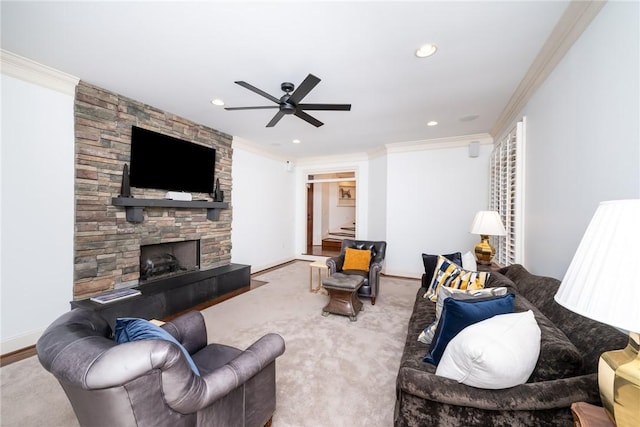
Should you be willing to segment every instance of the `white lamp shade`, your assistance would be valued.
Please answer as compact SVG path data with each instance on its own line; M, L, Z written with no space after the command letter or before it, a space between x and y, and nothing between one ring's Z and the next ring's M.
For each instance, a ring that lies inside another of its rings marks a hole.
M471 226L470 233L475 234L497 236L502 236L507 234L498 212L494 211L479 211L476 215Z
M586 231L562 282L555 296L557 302L572 311L584 316L627 331L640 332L640 199L601 202Z

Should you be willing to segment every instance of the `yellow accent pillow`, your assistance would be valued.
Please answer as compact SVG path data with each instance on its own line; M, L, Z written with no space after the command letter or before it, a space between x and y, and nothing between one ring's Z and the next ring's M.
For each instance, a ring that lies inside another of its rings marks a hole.
M460 274L453 282L451 287L460 289L465 290L478 290L484 288L490 273L486 272L469 271L465 270L461 270Z
M436 302L438 293L441 287L445 287L464 290L474 290L483 289L490 275L489 272L470 271L466 270L442 256L438 256L438 260L432 282L427 292L426 291L422 298L429 298L431 301Z
M441 286L448 287L452 287L451 283L460 275L461 267L439 254L433 278L428 290L423 296L423 298L427 298L436 303L438 290Z
M343 266L343 270L352 270L369 271L369 267L371 259L371 250L362 250L350 248L346 248L345 253L345 260Z

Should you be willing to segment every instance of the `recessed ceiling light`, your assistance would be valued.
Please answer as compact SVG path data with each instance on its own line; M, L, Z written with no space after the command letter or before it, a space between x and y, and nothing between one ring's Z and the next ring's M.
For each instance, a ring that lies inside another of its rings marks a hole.
M427 124L427 126L434 126L438 125L438 122L436 121L432 121L434 120L430 121Z
M428 57L431 56L436 53L438 47L434 44L428 43L430 44L427 44L423 45L416 50L415 55L420 58Z
M216 98L211 101L212 104L217 106L221 106L225 105L224 101L220 99Z
M298 139L294 139L293 138L292 143L297 144L301 143L302 142Z

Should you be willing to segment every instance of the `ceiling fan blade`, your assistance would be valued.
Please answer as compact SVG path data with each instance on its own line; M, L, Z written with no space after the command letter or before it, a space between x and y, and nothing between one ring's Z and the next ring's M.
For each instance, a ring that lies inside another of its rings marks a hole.
M297 104L297 108L305 110L323 110L344 111L350 111L351 107L351 104Z
M319 78L311 74L309 74L296 90L292 94L289 100L290 103L297 104L321 81Z
M279 108L278 104L273 106L260 106L240 107L226 107L223 109L228 110L247 110L266 109L274 109Z
M298 117L317 127L319 127L323 125L323 123L306 113L300 110L298 110L293 114Z
M286 114L281 111L278 111L274 117L272 119L266 126L267 127L274 127L280 120L280 119Z
M250 84L243 81L236 81L235 83L262 96L276 103L279 103L280 101L279 99L261 90Z

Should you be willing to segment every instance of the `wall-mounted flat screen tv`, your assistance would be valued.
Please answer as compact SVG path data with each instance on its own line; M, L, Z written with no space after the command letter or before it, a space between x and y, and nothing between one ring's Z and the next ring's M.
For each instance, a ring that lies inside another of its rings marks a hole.
M215 149L138 127L132 125L130 172L130 185L134 187L175 191L212 193L214 187Z

